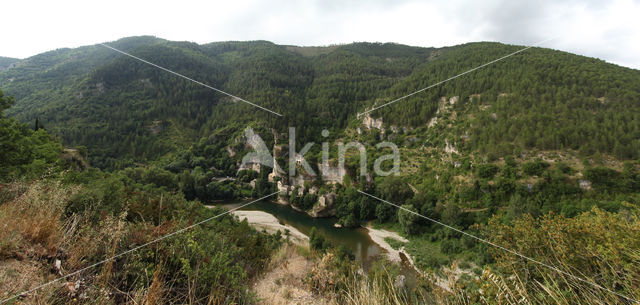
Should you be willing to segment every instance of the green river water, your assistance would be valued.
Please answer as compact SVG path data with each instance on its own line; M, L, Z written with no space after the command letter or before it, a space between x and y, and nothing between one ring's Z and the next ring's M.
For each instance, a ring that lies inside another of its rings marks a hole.
M257 202L242 208L242 210L267 212L277 218L281 224L288 225L297 229L304 234L308 236L313 226L326 240L331 242L334 246L341 245L349 249L366 272L373 262L381 258L386 254L385 250L372 241L365 228L336 228L334 225L338 219L332 218L313 218L306 214L295 210L290 207L271 202L266 202ZM412 267L403 262L400 266L401 274L405 275L410 285L415 281L416 274ZM221 205L226 208L235 208L243 203L234 202Z

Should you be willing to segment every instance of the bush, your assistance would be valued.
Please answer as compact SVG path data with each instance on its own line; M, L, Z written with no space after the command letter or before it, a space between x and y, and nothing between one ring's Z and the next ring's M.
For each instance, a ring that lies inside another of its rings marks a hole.
M450 255L459 253L463 250L458 239L444 239L440 244L440 249L442 253Z
M499 171L499 167L497 165L493 164L481 164L476 167L476 173L480 178L489 179L493 177Z
M558 162L556 165L556 166L562 173L567 174L572 174L574 171L570 166L563 162Z
M616 187L620 179L620 173L612 169L604 167L595 167L586 169L583 173L584 178L592 182L595 187L606 188L612 188Z
M312 227L312 228L309 235L309 245L312 250L323 252L325 250L330 247L330 243L326 241L322 235L318 233L316 227Z
M537 160L535 161L527 162L521 165L524 173L530 176L541 176L544 172L549 166L549 164L548 163L541 160Z

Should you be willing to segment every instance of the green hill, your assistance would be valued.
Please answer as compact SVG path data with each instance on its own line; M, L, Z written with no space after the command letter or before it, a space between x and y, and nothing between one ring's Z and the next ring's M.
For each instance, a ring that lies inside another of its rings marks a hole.
M6 57L1 57L0 55L0 71L5 70L12 66L14 64L20 61L19 59Z
M544 304L563 299L568 303L624 303L619 297L566 274L575 274L628 296L638 296L638 234L640 200L640 72L598 60L549 49L533 48L358 118L357 114L523 48L499 43L481 42L436 49L377 43L357 43L324 47L282 46L263 41L199 44L146 37L129 37L107 44L280 113L281 118L98 45L56 50L13 62L0 72L0 147L4 155L0 168L0 216L9 228L0 238L0 257L17 258L39 243L52 253L62 245L72 247L70 258L59 254L69 271L92 263L111 253L114 244L120 253L129 243L138 244L219 212L204 208L199 202L256 198L280 191L278 201L315 216L333 216L344 228L368 224L402 233L408 242L394 241L392 247L403 247L419 270L450 274L443 266L459 266L460 276L450 295L430 280L401 293L393 282L398 271L372 268L371 277L362 278L349 270L349 254L343 249L334 249L312 234L309 257L332 266L313 267L341 277L311 277L307 288L339 297L354 288L368 301L366 281L384 281L379 298L401 300L391 296L434 298L432 303L465 303L502 298ZM184 289L195 283L193 295L222 303L223 299L251 303L252 297L245 285L263 272L269 257L280 246L282 235L266 236L228 217L179 239L173 249L170 242L113 266L114 276L109 278L110 265L87 282L127 294L136 294L150 286L150 279L133 279L133 275L152 274L154 283L165 274L165 296L186 303ZM295 177L280 176L265 167L241 169L241 160L251 148L247 128L264 139L277 164L288 170L287 128L296 127L297 152L307 141L316 143L304 157L316 172L322 157L320 141L329 144L331 162L335 165L338 143L357 141L365 147L367 174L360 172L360 156L354 148L346 154L345 173L325 180L300 174ZM376 147L382 140L397 144L401 157L399 175L377 175L370 170L387 150ZM557 273L411 214L407 209L501 245L565 272ZM405 207L402 211L358 192L363 191ZM90 224L87 230L67 230L67 221ZM47 223L52 237L36 233ZM123 226L125 242L116 242ZM49 256L35 255L28 260L39 261ZM221 291L209 290L216 280ZM93 240L85 252L83 240Z
M301 140L317 139L321 128L343 128L366 108L404 95L514 51L521 47L492 43L474 43L438 49L412 47L395 44L354 43L312 52L262 41L248 42L224 42L201 45L184 42L173 42L151 37L131 37L112 42L112 46L284 114L284 118L276 120L272 115L246 105L231 102L230 98L162 71L98 45L47 52L24 60L14 67L0 73L0 87L18 101L8 114L24 121L38 120L69 145L87 145L93 153L92 162L101 167L114 167L117 160L132 159L139 161L156 158L173 150L181 143L189 143L231 123L242 125L257 121L285 132L287 126L305 126ZM640 125L639 112L640 72L598 60L547 49L533 48L522 53L375 112L371 116L382 116L385 123L416 128L428 123L438 108L438 102L442 96L460 96L455 111L474 117L455 135L468 137L463 148L502 155L516 148L575 149L590 155L596 152L615 154L620 159L638 158ZM161 124L163 132L155 136L149 127L154 124Z

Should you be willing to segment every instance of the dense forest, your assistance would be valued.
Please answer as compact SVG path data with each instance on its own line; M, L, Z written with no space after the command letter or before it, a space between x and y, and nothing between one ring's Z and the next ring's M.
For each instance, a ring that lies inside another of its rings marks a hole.
M257 198L276 192L278 182L288 183L284 177L270 177L271 168L249 169L240 167L243 155L252 150L245 135L248 127L262 138L282 168L289 168L287 152L287 128L295 126L298 151L306 142L329 142L331 162L336 161L336 143L356 141L366 147L365 160L353 150L346 158L346 174L338 184L310 178L280 197L299 211L312 211L323 195L335 195L333 215L343 227L371 226L400 232L409 242L392 244L410 254L417 268L440 276L446 266L458 266L466 272L445 294L427 281L410 292L399 292L385 282L385 270L364 280L351 273L349 253L324 243L314 232L309 247L321 258L337 257L328 268L344 276L329 291L336 294L382 284L389 298L414 303L510 304L523 297L531 303L561 303L628 303L624 298L545 269L406 211L412 211L508 248L632 298L638 298L638 233L640 193L640 72L599 60L543 48L534 48L361 117L357 114L522 48L488 41L436 49L377 43L357 43L324 47L283 46L264 41L199 44L169 41L153 37L128 37L107 44L280 113L279 117L100 46L56 50L22 60L0 59L0 142L1 216L16 234L0 237L0 257L15 258L34 243L44 245L46 251L73 246L76 239L97 239L83 254L71 248L46 259L62 259L73 270L115 253L222 211L201 206L221 200ZM91 276L93 283L106 282L115 290L133 293L147 289L158 275L167 288L166 301L189 303L253 303L246 286L285 242L280 235L263 234L229 217L222 217L204 227L141 252ZM388 152L375 147L382 140L398 145L401 155L400 175L376 176L372 170L376 158ZM11 219L30 214L56 220L52 235L42 235ZM89 224L87 232L65 231L70 222L107 223L117 234ZM305 156L314 169L322 157L318 143ZM39 215L37 204L54 205L58 214ZM404 211L359 192L363 191L402 206ZM309 285L323 292L327 284L310 280ZM212 280L220 285L220 291L207 291ZM59 198L41 197L54 188ZM360 173L361 160L370 173Z
M92 152L92 164L105 169L121 168L133 162L157 158L232 124L245 125L252 121L284 132L288 126L301 126L298 138L301 144L313 140L320 141L319 131L325 128L342 129L367 107L399 97L513 51L519 47L492 43L474 43L439 49L420 48L391 44L359 43L337 46L330 51L303 55L293 49L266 42L225 42L202 45L167 41L150 37L133 37L112 42L112 46L208 84L213 85L284 115L281 119L266 112L256 111L225 96L100 46L51 51L15 63L13 68L0 73L0 85L7 94L15 96L18 102L8 113L23 121L39 121L68 145L86 145ZM476 117L458 132L467 134L466 149L501 155L512 152L516 148L567 149L579 150L589 157L597 152L611 154L621 159L635 159L639 150L638 135L640 128L637 111L640 87L638 71L609 64L602 61L546 49L532 48L525 55L519 55L410 98L397 106L386 107L372 114L395 126L422 127L435 115L441 96L459 96L456 111L471 113Z
M0 71L7 69L7 68L11 67L11 65L19 61L19 59L5 57L1 57L0 55Z

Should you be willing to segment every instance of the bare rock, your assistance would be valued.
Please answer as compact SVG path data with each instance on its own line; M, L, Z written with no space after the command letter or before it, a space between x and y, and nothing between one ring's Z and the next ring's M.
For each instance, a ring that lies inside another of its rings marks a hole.
M323 195L318 198L318 202L314 205L312 209L309 213L310 216L318 218L321 217L329 217L335 215L335 208L334 204L335 200L335 193L331 192Z
M372 118L368 113L364 118L363 120L363 124L366 128L371 129L375 128L376 129L382 130L382 128L383 122L381 118L376 119Z

